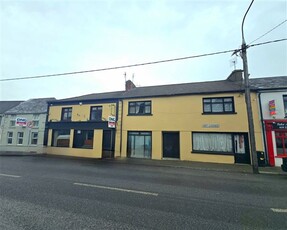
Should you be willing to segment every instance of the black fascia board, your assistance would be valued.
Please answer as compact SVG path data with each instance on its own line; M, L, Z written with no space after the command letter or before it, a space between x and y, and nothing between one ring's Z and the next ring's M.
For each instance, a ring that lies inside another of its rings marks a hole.
M133 99L150 98L168 97L183 96L201 95L222 94L223 93L244 93L245 91L243 88L242 90L238 90L230 91L232 90L227 91L223 91L205 92L191 93L173 94L165 94L155 95L137 96L127 97L123 97L121 98L125 100L129 99ZM256 91L258 90L250 89L252 91Z
M64 101L58 100L60 101L54 101L48 102L49 106L58 105L76 105L80 103L85 104L95 104L104 103L102 104L111 103L117 103L119 99L87 99L89 100L85 99L81 100L80 99L78 100Z
M99 129L108 130L111 128L108 128L108 122L106 121L93 122L89 121L83 122L77 122L73 121L69 122L64 121L66 122L58 121L60 122L49 122L46 124L46 128L49 129L77 129L82 130Z

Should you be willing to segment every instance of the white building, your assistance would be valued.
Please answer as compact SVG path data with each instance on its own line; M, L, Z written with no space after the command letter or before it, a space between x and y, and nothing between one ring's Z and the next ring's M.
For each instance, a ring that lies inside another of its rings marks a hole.
M266 157L268 158L268 162L270 166L281 166L282 162L282 158L287 158L287 77L278 77L274 78L274 82L267 87L260 84L264 82L257 81L255 85L258 89L258 97L261 114L263 132L263 136L265 145Z
M44 147L45 126L47 114L47 101L55 100L55 98L42 98L38 99L32 99L23 102L13 108L6 111L2 120L1 138L0 143L1 150L8 153L17 152L26 152L43 153L45 152Z

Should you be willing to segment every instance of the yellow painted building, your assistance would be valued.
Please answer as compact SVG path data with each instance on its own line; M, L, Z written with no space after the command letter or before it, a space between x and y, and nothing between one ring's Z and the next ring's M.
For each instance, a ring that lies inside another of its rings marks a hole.
M241 82L241 71L234 71L226 80L207 82L145 87L135 87L131 81L126 82L126 91L89 95L57 101L49 104L49 113L47 126L48 134L47 153L52 154L95 158L110 157L123 157L157 159L175 159L193 161L227 163L251 163L249 149L247 116L244 92ZM256 151L264 151L256 91L251 94L254 120L256 143ZM115 128L113 122L115 118Z

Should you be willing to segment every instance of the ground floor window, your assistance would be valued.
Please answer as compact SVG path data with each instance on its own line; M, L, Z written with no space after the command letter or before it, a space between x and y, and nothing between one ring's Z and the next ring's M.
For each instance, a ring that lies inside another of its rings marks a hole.
M31 135L31 145L37 145L38 139L38 133L36 132L32 132Z
M53 130L52 139L52 146L57 147L69 147L70 139L70 130L66 129L68 130Z
M128 132L128 157L143 158L151 158L151 149L152 143L151 136L151 132L139 132L132 131Z
M94 130L74 130L74 135L73 148L80 148L91 149L93 148Z
M287 132L285 131L275 131L276 147L277 151L277 155L287 154Z
M12 144L13 138L13 132L8 132L7 135L7 144Z
M17 135L17 143L18 145L22 145L23 143L24 133L22 132L18 132Z
M212 133L193 133L192 137L192 141L193 151L205 152L232 153L233 153L233 147L232 134Z

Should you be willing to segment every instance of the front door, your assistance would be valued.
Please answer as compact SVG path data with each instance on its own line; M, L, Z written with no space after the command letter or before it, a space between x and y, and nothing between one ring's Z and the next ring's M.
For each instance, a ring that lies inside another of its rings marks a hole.
M179 140L179 132L163 132L163 158L172 158L179 159L180 157Z
M102 149L102 158L113 158L114 156L115 137L115 131L113 130L103 130L103 134Z
M250 154L248 144L248 138L247 134L234 134L234 139L233 137L234 143L234 148L235 163L248 164L250 164L251 163L250 158Z

